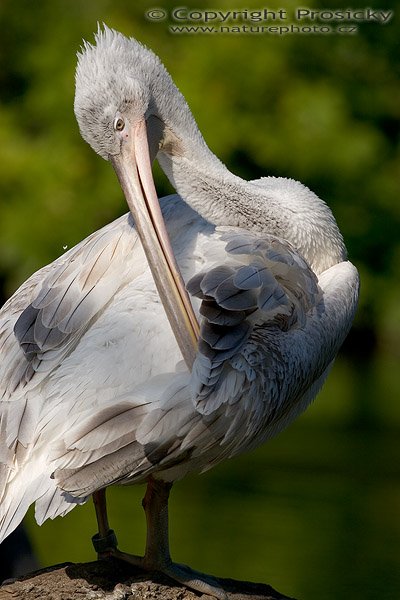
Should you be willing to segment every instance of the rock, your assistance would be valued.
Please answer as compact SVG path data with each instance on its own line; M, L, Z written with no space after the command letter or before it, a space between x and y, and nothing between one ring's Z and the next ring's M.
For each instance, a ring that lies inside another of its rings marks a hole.
M76 564L70 563L58 565L28 574L11 582L5 582L0 589L0 600L162 600L210 600L209 596L191 591L158 573L148 573L116 560L107 560ZM265 584L237 581L230 579L216 579L226 592L229 600L295 600L281 594Z

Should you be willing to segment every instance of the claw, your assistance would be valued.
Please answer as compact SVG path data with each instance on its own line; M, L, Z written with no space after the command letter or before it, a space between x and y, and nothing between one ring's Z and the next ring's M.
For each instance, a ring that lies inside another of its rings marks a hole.
M177 582L181 583L187 587L194 590L214 597L220 600L227 600L228 597L225 591L220 587L215 578L192 569L185 565L175 563L171 563L168 567L162 568L161 572Z
M134 555L123 552L116 548L115 548L109 553L112 557L123 561L133 565L144 570L152 570L147 568L145 562L144 557Z

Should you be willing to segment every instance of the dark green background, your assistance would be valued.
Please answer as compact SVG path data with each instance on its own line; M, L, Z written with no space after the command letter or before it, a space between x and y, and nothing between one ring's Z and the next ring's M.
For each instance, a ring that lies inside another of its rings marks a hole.
M399 525L399 432L400 246L400 161L399 4L370 2L366 5L396 12L388 25L359 22L356 35L171 34L171 19L152 22L144 17L145 10L159 5L169 12L180 5L203 10L261 9L266 5L250 0L241 6L228 1L183 3L110 0L69 1L65 0L3 1L0 5L0 291L3 301L31 272L60 255L64 250L127 209L111 168L81 140L73 114L75 56L83 38L92 40L99 21L144 41L160 56L184 94L210 147L234 172L248 179L270 174L302 180L331 206L348 245L350 258L359 268L362 282L361 301L354 328L322 393L313 407L290 430L259 451L178 485L172 500L172 548L177 559L223 575L267 581L288 593L306 599L395 599L400 592ZM39 530L29 521L35 545L43 562L89 559L92 555L86 536L74 546L76 532L89 536L95 526L91 508L87 506ZM111 491L112 516L124 548L140 552L144 538L139 501L141 488ZM159 169L155 179L160 195L171 191ZM328 2L325 9L349 9L346 3ZM301 3L288 2L284 7L290 16ZM283 8L279 3L267 3L268 9ZM364 3L352 2L351 8L366 8ZM306 6L322 8L321 3L306 2Z

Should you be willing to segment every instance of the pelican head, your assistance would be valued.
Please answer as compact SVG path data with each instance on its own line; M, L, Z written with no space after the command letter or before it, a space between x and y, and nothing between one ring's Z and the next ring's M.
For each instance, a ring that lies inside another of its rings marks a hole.
M158 114L152 92L153 82L160 74L169 77L157 56L133 38L127 38L118 32L105 27L95 35L95 45L85 42L82 50L78 55L78 64L76 72L76 89L74 107L76 116L82 136L98 154L107 160L121 153L121 148L134 127L143 120L147 122L150 116Z
M152 160L157 153L164 135L165 116L161 116L162 107L178 95L182 98L162 64L154 54L136 41L104 26L95 36L95 46L86 42L78 58L76 76L75 113L82 136L99 155L110 161L114 168L132 214L161 298L185 360L191 366L197 344L198 326L175 260L160 209L151 171Z

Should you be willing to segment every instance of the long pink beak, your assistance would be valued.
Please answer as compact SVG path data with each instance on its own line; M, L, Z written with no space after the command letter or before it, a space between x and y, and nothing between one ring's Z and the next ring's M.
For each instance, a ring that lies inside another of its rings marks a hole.
M128 138L123 141L121 154L110 157L134 220L159 294L174 334L188 368L191 369L195 358L199 334L199 326L183 282L172 248L162 215L152 175L145 120L141 120L133 126Z

